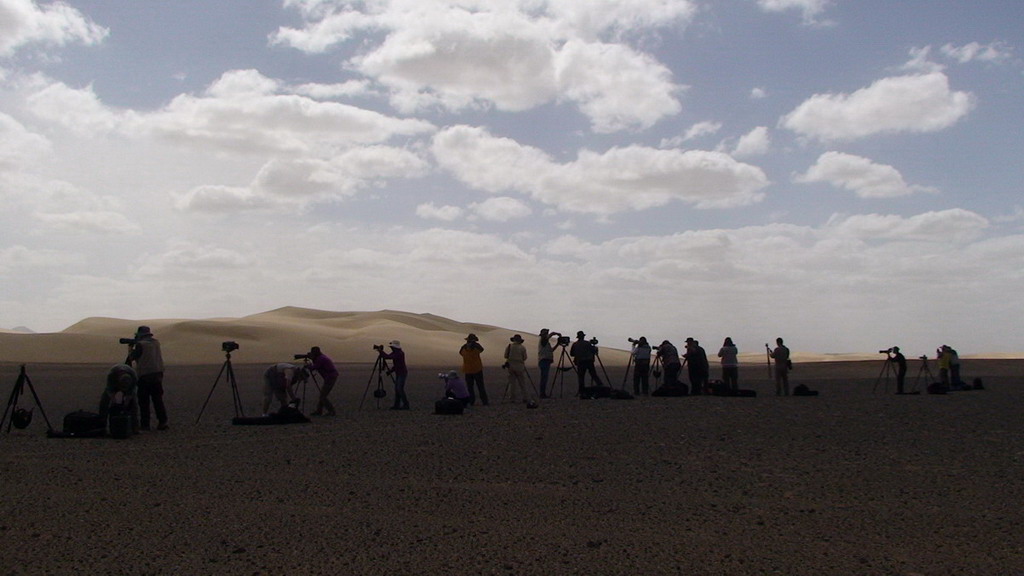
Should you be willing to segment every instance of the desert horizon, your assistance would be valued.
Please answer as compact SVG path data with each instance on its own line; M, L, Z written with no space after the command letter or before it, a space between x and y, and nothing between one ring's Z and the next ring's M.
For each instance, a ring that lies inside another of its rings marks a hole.
M410 364L421 366L446 366L460 363L458 351L468 333L476 333L485 349L485 361L500 363L502 353L511 336L518 333L526 339L530 353L540 328L525 330L458 321L432 314L392 310L339 312L289 306L246 316L197 319L126 319L99 317L86 318L59 332L39 333L0 331L0 363L113 363L126 352L126 347L118 342L119 338L131 338L139 325L149 325L162 344L165 361L170 365L208 364L222 362L225 357L220 345L225 341L236 341L240 347L234 354L235 361L257 363L286 361L316 345L339 363L372 362L375 356L372 346L400 340L407 353ZM885 360L877 351L834 353L806 352L793 345L793 360L799 362L861 361ZM628 342L610 342L590 333L599 340L602 361L611 366L621 366L628 362ZM745 364L766 363L763 342L748 344L737 342L741 352L740 361ZM961 356L978 359L1021 359L1024 353L981 353ZM713 363L721 340L694 336L701 341ZM916 360L920 355L933 356L934 351L905 351L908 361ZM668 337L681 349L686 334ZM562 333L575 339L575 329ZM654 344L665 338L649 337Z

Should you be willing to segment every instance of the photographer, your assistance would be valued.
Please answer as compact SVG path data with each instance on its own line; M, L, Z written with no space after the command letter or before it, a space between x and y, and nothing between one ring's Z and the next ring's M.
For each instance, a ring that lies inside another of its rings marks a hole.
M547 390L550 368L554 361L554 350L551 343L551 338L558 338L562 335L556 332L551 333L546 327L539 332L538 351L539 385L540 398L548 398Z
M531 406L535 406L535 402L526 386L526 362L528 355L521 336L517 334L512 337L504 352L505 367L508 372L508 384L511 403L518 403L519 396Z
M390 353L385 353L382 346L376 348L380 357L392 361L392 370L394 374L394 384L395 400L391 410L409 410L410 406L405 391L405 386L408 374L408 369L406 363L405 354L398 340L392 340L389 344L391 351Z
M632 344L631 354L634 362L633 387L634 389L634 395L649 395L649 382L650 364L652 351L646 337L641 336L638 340L628 339Z
M263 416L268 416L271 402L273 398L277 399L282 409L290 405L297 405L299 400L294 391L295 385L305 381L307 374L304 367L290 363L278 363L268 367L264 373L264 387Z
M896 366L896 382L897 394L904 394L904 387L907 368L906 358L900 351L900 347L894 346L887 353L888 357Z
M445 383L444 397L450 398L458 400L462 403L464 407L470 405L471 401L465 382L459 376L457 370L451 370L445 375L441 375Z
M581 399L589 398L584 394L585 382L585 377L588 372L596 386L604 386L603 382L597 374L595 366L595 362L597 354L596 339L586 340L584 331L577 331L577 339L572 345L569 352L576 366L578 378L578 393Z
M328 416L335 416L336 412L333 405L328 398L339 377L339 373L331 359L321 351L320 347L314 345L306 356L311 362L311 369L320 374L323 379L323 385L321 386L317 405L315 410L311 414L317 416L325 415Z
M474 386L479 392L480 399L483 405L489 405L488 397L484 385L483 365L481 355L484 349L479 343L478 337L471 332L465 339L466 343L460 347L459 353L463 360L462 368L466 378L466 385L468 392L470 405L475 404Z
M734 394L738 394L738 375L739 371L738 354L738 350L731 337L726 337L717 355L721 358L722 375L722 379L727 389Z
M160 344L153 334L148 326L139 326L134 337L135 342L129 355L138 375L138 384L137 397L139 406L140 426L142 430L150 431L150 401L157 418L157 430L168 430L168 417L163 398L163 380L164 366Z
M679 374L681 370L681 363L677 348L669 340L665 340L657 347L657 357L660 359L664 369L664 381L663 386L667 388L678 388L686 386L679 382Z
M788 373L791 367L790 350L783 343L783 339L779 336L776 340L777 347L769 352L770 357L775 360L774 367L774 376L776 387L776 396L782 395L789 396L789 388Z
M692 338L686 338L686 351L684 355L688 368L688 372L691 385L690 391L691 395L702 395L709 379L709 363L704 349L699 345L699 341Z

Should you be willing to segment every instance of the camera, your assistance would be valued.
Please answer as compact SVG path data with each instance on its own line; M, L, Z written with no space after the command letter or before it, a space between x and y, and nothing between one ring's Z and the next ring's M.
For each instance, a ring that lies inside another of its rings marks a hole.
M627 339L629 343L634 344L638 343L639 341L640 340L629 337Z
M373 349L379 352L381 352L384 350L384 346L382 345L373 345Z
M449 378L448 373L438 373L437 377L442 380L446 382L447 382L448 378Z
M888 348L890 349L879 350L879 353L882 354L888 354L892 353L893 348Z
M232 341L226 341L222 343L222 351L229 353L235 350L239 349L239 343Z
M927 361L928 359L929 358L925 355L921 355L920 357L919 355L919 359L923 361Z
M120 338L119 341L120 344L128 345L133 346L137 343L137 339L133 338Z
M596 346L598 343L598 339L595 337L594 337L589 340L589 342L590 344Z
M557 340L557 344L556 345L562 346L566 346L570 344L570 337L568 336L563 336L559 335Z
M297 360L301 359L305 360L309 360L310 359L309 354L305 353L301 353L303 354L295 354L293 355L293 359Z

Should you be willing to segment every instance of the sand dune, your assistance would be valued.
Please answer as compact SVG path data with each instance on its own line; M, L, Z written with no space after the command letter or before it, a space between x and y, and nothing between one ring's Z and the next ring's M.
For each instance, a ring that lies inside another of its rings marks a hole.
M295 307L285 307L239 318L185 319L153 319L135 320L99 317L86 318L58 333L31 333L0 331L0 362L19 363L99 363L121 361L128 350L117 339L132 336L139 325L149 325L162 343L166 363L176 365L219 363L223 361L222 342L235 340L241 348L232 356L240 362L262 363L289 360L313 346L319 346L338 363L371 362L376 358L371 346L401 340L411 365L442 367L459 365L460 359L457 352L468 332L477 334L485 348L485 362L500 364L502 353L511 336L518 333L526 338L530 352L534 351L533 336L541 327L518 330L477 323L461 322L435 315L389 310L366 312L337 312ZM794 360L800 362L883 360L877 353L853 354L815 354L793 351ZM625 350L609 347L602 341L601 358L607 366L623 366L629 358ZM764 350L756 348L741 351L740 362L753 365L766 363ZM714 363L715 344L704 343ZM1022 356L1003 354L999 358L1018 358Z

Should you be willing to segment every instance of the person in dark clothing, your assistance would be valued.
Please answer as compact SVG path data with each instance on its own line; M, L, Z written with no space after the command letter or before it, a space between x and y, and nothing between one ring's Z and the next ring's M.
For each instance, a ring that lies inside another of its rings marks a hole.
M677 380L681 369L681 363L677 349L669 340L665 340L657 347L657 357L661 360L664 371L664 381L663 385L667 388L677 388L686 386Z
M595 386L603 386L603 383L596 371L595 364L597 353L596 345L594 340L589 341L585 339L586 334L582 331L577 331L577 339L570 348L569 353L577 369L578 381L578 393L581 399L588 397L584 394L585 382L585 376L589 373Z
M395 400L391 410L409 410L410 406L405 391L405 386L408 374L408 371L405 358L405 354L398 340L393 340L388 344L392 351L386 354L382 349L378 350L379 356L385 359L392 361L392 369L395 375L394 384Z
M163 386L164 366L160 344L148 326L139 326L135 335L135 342L129 355L131 362L135 364L135 369L138 375L137 392L141 430L150 430L150 402L157 418L157 430L165 430L169 429L167 411L163 399L164 391Z
M651 347L646 338L642 336L639 339L633 342L632 353L634 364L633 386L634 390L634 395L648 395L650 391L649 386L650 362L651 358Z
M907 365L905 356L900 351L899 347L893 347L891 350L891 359L896 367L896 382L897 394L905 394L904 388L907 369Z
M709 378L709 365L705 350L700 346L698 341L692 338L686 338L686 352L684 355L688 368L688 372L691 386L690 395L699 395L703 393Z

